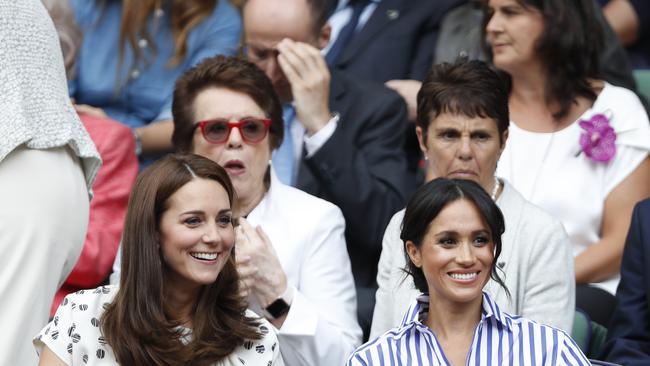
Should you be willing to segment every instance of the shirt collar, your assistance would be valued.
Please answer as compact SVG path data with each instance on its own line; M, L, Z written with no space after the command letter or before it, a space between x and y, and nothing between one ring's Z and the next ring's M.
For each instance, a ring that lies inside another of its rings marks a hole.
M338 3L338 4L334 12L337 12L347 7L350 2L350 0L339 0ZM373 3L378 4L382 1L380 0L370 0L369 3Z
M414 323L423 325L429 311L429 293L423 293L417 297L415 301L408 309L402 321L401 326L408 325ZM510 329L510 323L505 313L503 313L497 304L487 293L483 292L481 323L488 321L490 318L494 318L498 322L502 324L505 328Z

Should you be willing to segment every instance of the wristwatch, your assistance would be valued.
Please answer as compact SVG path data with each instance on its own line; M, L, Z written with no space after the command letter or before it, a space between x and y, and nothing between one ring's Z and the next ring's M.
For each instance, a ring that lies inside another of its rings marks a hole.
M288 313L290 309L292 301L293 295L293 288L287 284L287 288L284 293L265 308L263 310L264 316L271 319L276 319Z

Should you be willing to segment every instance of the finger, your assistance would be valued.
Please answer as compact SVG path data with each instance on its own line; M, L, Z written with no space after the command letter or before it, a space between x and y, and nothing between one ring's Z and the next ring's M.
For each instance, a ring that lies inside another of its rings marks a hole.
M318 68L318 64L316 58L313 47L305 43L299 42L295 42L287 40L286 42L281 42L279 49L281 53L285 54L292 65L296 68L300 75L304 77L309 71Z
M294 65L293 65L287 60L287 56L284 54L279 54L277 59L280 66L287 79L291 85L294 88L302 82L301 76L297 70Z
M272 247L272 243L270 239L261 226L257 226L256 228L256 232L262 240L265 243L269 246Z
M305 43L298 43L296 48L296 52L299 52L303 59L309 66L315 70L328 70L326 62L320 50L313 46L309 44Z

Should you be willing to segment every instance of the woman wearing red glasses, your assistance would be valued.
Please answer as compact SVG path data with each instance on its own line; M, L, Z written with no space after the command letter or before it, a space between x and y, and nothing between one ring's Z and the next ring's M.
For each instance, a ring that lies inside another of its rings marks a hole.
M262 71L249 62L237 58L219 56L206 60L179 78L174 92L173 107L174 130L172 142L178 152L192 152L210 158L225 168L236 190L235 215L242 218L236 232L236 257L240 278L252 309L265 316L277 329L282 355L287 365L340 365L361 341L361 331L356 319L356 295L344 236L345 224L341 211L330 203L282 183L278 180L270 164L272 151L281 145L283 137L282 108L271 83Z

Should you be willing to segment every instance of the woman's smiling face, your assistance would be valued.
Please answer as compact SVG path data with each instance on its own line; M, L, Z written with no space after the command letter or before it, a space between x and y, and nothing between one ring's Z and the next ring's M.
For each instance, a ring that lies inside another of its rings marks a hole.
M482 300L482 289L490 278L492 265L494 257L494 245L489 227L474 204L466 199L458 199L445 206L429 225L426 233L419 248L411 241L407 241L406 250L414 265L422 269L427 282L431 299L458 304Z
M215 282L220 272L229 259L231 250L234 245L234 232L231 207L226 190L217 182L209 179L195 178L176 191L166 202L167 207L161 217L159 227L163 260L165 264L165 277L170 286L186 286L190 288Z

